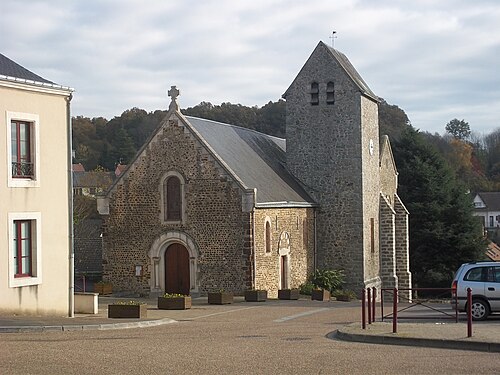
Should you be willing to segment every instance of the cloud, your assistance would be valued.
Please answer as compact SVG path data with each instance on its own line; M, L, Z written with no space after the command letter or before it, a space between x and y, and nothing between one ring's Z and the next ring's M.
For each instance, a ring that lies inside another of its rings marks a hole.
M339 2L324 0L299 1L295 0L217 1L168 1L152 0L145 5L131 0L80 1L40 0L27 3L12 0L4 0L2 4L3 19L0 32L8 37L1 40L2 53L45 78L76 89L72 109L75 115L115 117L128 108L139 107L149 111L168 108L166 90L175 83L181 90L180 104L183 108L203 101L240 103L246 105L261 105L280 98L319 41L331 43L332 30L336 30L335 47L346 54L376 94L404 109L416 127L424 130L442 132L446 123L454 117L464 118L475 131L487 132L499 127L497 108L500 100L498 67L500 58L500 8L495 1L477 0L473 2L462 0L421 1L417 2L352 0Z

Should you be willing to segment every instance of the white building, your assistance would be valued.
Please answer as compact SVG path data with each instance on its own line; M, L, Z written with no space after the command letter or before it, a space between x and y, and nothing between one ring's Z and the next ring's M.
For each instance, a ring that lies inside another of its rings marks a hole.
M475 195L474 201L474 215L482 218L483 227L487 230L491 230L500 227L500 192L480 192Z
M72 239L70 102L72 95L72 89L55 84L35 74L0 54L0 195L2 203L0 207L0 311L28 314L59 315L73 315L73 264Z

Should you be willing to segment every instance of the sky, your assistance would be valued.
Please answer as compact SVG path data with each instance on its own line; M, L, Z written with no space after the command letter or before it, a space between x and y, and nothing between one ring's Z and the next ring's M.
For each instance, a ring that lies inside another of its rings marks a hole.
M500 127L500 2L496 0L377 0L153 0L145 1L123 0L1 0L0 53L46 79L75 89L71 114L78 116L113 118L134 107L150 111L167 109L170 101L166 93L173 84L182 92L178 100L181 109L193 106L203 101L218 104L225 102L259 107L281 98L319 41L332 45L347 56L375 94L405 111L414 127L423 131L443 134L446 123L455 118L467 120L473 132L486 135Z

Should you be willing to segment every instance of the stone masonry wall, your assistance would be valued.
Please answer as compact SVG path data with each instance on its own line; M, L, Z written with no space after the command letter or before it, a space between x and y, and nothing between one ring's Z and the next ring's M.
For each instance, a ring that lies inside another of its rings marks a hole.
M367 103L352 80L324 46L320 44L306 63L286 93L287 117L287 165L290 170L304 185L309 193L320 205L317 216L317 247L318 267L335 269L344 268L346 273L347 287L358 291L365 286L375 286L381 281L378 277L378 201L379 197L378 176L378 142L377 103ZM310 105L310 82L319 82L319 105ZM326 103L326 84L331 81L335 86L335 101L333 105ZM375 249L371 249L371 239L367 234L371 233L370 218L374 218ZM366 159L366 154L369 149L369 139L372 139L375 148L373 157ZM377 171L371 169L375 164ZM367 181L363 183L366 174Z
M379 288L381 285L380 273L381 275L380 248L379 228L380 194L380 170L379 165L380 155L379 138L378 115L378 104L371 99L361 96L361 132L362 178L363 221L364 241L364 287L375 287Z
M249 213L242 212L242 197L240 189L224 172L175 115L164 121L161 128L118 183L110 197L110 216L104 216L103 250L103 279L113 282L114 291L128 291L144 295L149 293L151 288L152 262L148 254L155 240L169 231L181 231L194 240L199 251L197 277L199 290L202 294L209 290L222 288L239 293L248 286L248 276L251 272L252 266L245 244L245 236L248 232ZM174 171L181 174L185 181L185 221L177 224L164 224L161 219L161 182L165 174ZM134 276L134 265L143 265L143 276Z
M297 288L306 281L308 276L314 272L314 212L312 208L269 208L269 209L255 209L255 242L256 264L256 289L268 289L268 296L276 298L280 283L280 256L278 247L280 236L283 232L287 232L290 237L289 266L289 288ZM265 244L265 228L266 218L271 222L271 252L266 253Z
M406 208L397 195L395 195L395 203L394 208L396 213L395 222L395 241L396 263L396 271L398 279L398 287L406 289L412 288L411 273L409 267L409 215ZM401 296L403 298L410 299L411 297L408 292L404 293L402 291Z
M381 237L380 241L381 253L381 270L382 288L393 288L398 287L398 279L396 275L396 261L395 238L395 213L391 206L389 201L381 193L380 197L381 201L380 208L380 227Z

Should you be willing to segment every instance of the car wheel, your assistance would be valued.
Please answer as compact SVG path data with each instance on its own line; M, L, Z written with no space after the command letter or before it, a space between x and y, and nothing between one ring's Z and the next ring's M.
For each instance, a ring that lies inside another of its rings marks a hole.
M472 302L472 319L475 320L485 320L489 314L490 313L489 309L489 305L483 300L479 299L474 299Z

